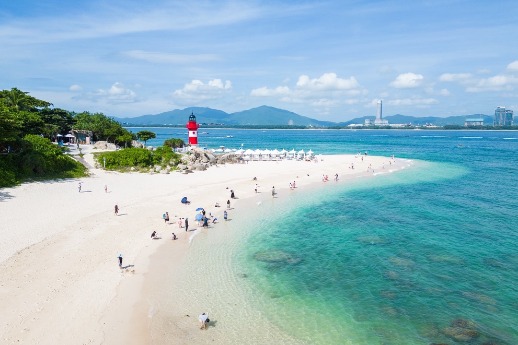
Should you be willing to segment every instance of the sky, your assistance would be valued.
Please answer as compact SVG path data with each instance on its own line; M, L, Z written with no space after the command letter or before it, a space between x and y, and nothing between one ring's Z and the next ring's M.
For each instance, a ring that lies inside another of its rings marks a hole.
M232 113L264 105L276 107L321 120L340 122L367 115L375 115L377 100L383 100L383 115L440 116L479 114L493 114L496 106L504 106L518 112L518 1L496 0L354 1L350 0L308 1L236 1L44 0L0 1L0 89L17 88L66 110L100 112L109 116L128 117L157 113L194 106L208 107Z

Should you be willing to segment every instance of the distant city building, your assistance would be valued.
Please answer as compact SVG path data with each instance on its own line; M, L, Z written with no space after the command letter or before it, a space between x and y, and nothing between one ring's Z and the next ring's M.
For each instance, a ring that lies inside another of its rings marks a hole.
M465 127L480 126L484 126L484 119L482 118L467 118L465 121L464 125Z
M382 115L382 100L378 100L377 103L377 107L376 118L374 122L374 124L378 126L381 125L388 125L388 121L387 120L383 120Z
M498 106L495 111L494 122L494 126L512 126L513 124L513 111L504 107Z

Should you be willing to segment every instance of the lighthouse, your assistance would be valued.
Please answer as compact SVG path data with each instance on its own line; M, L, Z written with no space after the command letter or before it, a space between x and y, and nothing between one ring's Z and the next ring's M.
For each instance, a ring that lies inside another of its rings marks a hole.
M192 146L197 146L198 144L197 133L199 126L199 124L197 124L195 115L192 112L190 116L189 115L189 120L186 126L188 130L188 137L189 145Z

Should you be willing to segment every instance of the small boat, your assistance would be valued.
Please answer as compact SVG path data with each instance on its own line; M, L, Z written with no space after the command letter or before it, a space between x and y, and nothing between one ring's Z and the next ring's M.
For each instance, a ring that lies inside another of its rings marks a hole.
M232 135L228 135L225 137L229 138L233 138L233 136Z

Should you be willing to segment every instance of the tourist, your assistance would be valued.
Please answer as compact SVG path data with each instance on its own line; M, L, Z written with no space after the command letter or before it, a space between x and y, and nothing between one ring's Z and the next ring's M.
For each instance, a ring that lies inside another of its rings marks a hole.
M188 218L185 218L185 230L187 233L189 224L188 222Z
M272 193L271 191L272 197L275 197L276 193L274 185L272 188Z
M176 240L177 238L176 234L173 232L172 235L172 240Z
M115 215L118 215L119 211L119 208L117 204L114 206L114 211Z
M165 213L165 218L164 219L165 223L169 223L169 219L170 220L168 212Z
M108 192L108 188L106 184L104 187L105 193L107 193Z
M200 329L205 329L207 328L207 324L211 321L210 320L208 316L208 313L205 313L205 312L200 315L199 314Z
M123 268L122 267L123 258L122 254L119 254L118 258L119 262L119 267Z
M157 238L157 234L156 231L153 231L151 235L152 240L153 239L156 239Z
M231 190L230 193L230 197L233 199L235 199L235 195L233 190Z
M80 181L78 184L78 192L80 193L81 192L82 184Z
M182 223L183 223L182 219L184 218L179 218L178 220L178 224L179 228L182 228L183 227Z
M224 220L227 221L228 214L226 210L224 212Z
M227 209L230 209L230 200L227 200Z

